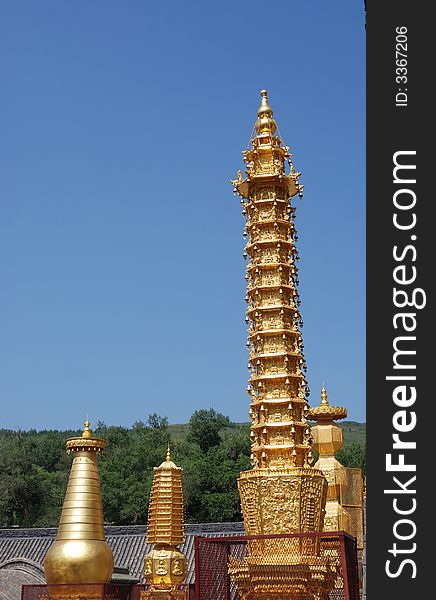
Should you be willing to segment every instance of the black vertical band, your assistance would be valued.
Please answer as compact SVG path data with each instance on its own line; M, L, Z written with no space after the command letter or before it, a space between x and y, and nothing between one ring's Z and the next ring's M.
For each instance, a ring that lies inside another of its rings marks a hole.
M434 119L430 106L429 86L432 78L433 35L429 8L423 3L413 3L402 0L367 0L367 34L367 440L368 464L367 485L367 596L370 600L378 598L408 599L417 597L421 589L432 595L431 538L436 509L430 490L435 478L430 441L436 434L434 419L436 363L434 357L435 329L432 314L433 295L430 289L436 257L432 213L434 192L430 188L432 148L426 148L426 140L432 144Z

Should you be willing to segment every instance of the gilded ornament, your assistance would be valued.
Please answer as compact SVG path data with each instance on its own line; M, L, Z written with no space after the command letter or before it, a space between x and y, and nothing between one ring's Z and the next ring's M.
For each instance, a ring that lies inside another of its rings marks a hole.
M335 454L343 447L343 430L334 421L347 417L347 408L330 405L325 386L323 385L320 405L309 409L307 415L308 419L317 422L311 428L313 439L313 448L317 451L319 456L315 466L323 472L328 482L328 491L327 495L325 531L331 531L342 530L356 537L358 550L363 550L364 543L363 530L363 480L361 470L353 468L346 468L336 459Z
M80 594L85 598L94 595L85 584L101 584L110 582L114 564L112 553L105 539L103 511L96 455L105 448L105 441L92 435L89 421L87 420L81 437L74 437L67 440L67 453L74 456L58 529L55 542L48 551L44 561L44 569L50 597L65 598L65 584L70 584L69 593Z
M185 580L187 573L187 559L180 551L177 546L184 542L184 509L183 502L182 469L176 466L171 459L169 446L166 459L160 466L155 468L150 500L147 535L148 542L154 544L153 549L144 557L144 575L146 580L150 585L150 591L140 593L142 600L167 597L174 600L184 596L179 588L181 583Z

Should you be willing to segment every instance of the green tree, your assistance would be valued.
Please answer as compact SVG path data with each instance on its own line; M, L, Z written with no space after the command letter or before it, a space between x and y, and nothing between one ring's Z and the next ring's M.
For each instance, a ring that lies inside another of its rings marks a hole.
M56 505L57 497L56 488L51 484L48 472L44 466L39 465L36 456L37 446L35 440L35 433L17 432L3 432L0 435L0 525L6 525L33 526L50 505Z
M225 427L229 427L231 423L228 417L212 409L207 410L203 409L195 411L191 417L189 423L189 428L188 441L198 445L203 452L207 452L211 448L219 445L221 441L220 431Z
M100 421L94 432L107 440L107 448L100 458L99 467L105 519L113 524L146 523L149 497L154 468L163 462L169 441L173 460L184 469L184 481L186 516L187 522L213 522L242 520L237 483L240 472L250 468L250 449L249 426L235 427L225 415L210 409L193 412L186 435L186 426L169 427L167 418L154 413L130 427L108 426ZM71 466L71 459L65 452L65 440L72 435L80 435L82 431L22 431L0 430L0 526L57 526ZM341 450L337 456L344 466L366 469L365 443L352 442ZM171 431L176 431L171 442Z
M97 432L107 440L107 449L102 457L100 465L100 475L104 512L106 521L116 524L129 524L146 523L149 497L153 473L153 468L164 461L169 440L168 423L168 418L153 414L148 416L146 422L137 421L131 429L120 427L108 427L100 422Z
M366 475L366 448L364 444L360 442L351 442L350 444L346 445L340 450L337 452L336 457L338 461L346 467L361 468L364 476Z
M233 430L222 436L218 445L212 446L205 452L200 450L199 446L187 440L188 447L185 449L182 466L184 466L184 478L186 517L188 522L210 522L237 521L242 520L237 482L240 472L250 468L250 444L248 431Z

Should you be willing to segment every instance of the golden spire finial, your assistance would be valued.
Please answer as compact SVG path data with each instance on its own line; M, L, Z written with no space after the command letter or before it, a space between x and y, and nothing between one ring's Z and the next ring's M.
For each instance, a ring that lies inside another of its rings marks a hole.
M325 406L327 405L328 407L329 403L327 398L328 398L325 386L324 382L322 387L321 394L321 405Z
M90 438L91 436L91 434L90 423L88 419L88 414L84 423L84 429L82 435L83 438Z
M233 188L233 192L248 202L246 206L242 200L244 207L243 216L248 214L246 208L251 205L255 188L265 184L265 177L277 177L279 183L284 184L284 188L278 194L278 200L285 200L281 196L285 193L287 202L297 193L301 200L303 187L298 181L301 174L296 171L291 161L290 147L284 145L283 139L278 131L277 125L273 117L273 111L268 102L268 94L266 90L261 90L261 104L258 110L254 130L247 147L243 152L244 160L246 166L244 179L242 171L238 169L237 178L231 181ZM289 214L296 209L293 208L284 215L284 220L289 220ZM286 174L285 160L288 164L291 170ZM266 187L261 193L266 194ZM291 226L295 232L295 225Z
M166 460L167 462L171 462L170 446L169 442L168 444L166 456Z
M273 112L271 108L268 103L268 94L267 90L263 89L265 90L261 90L260 94L262 99L261 104L258 110L258 116L260 117L264 115L265 114L272 116Z
M333 406L329 403L326 389L323 382L321 393L321 401L319 407L310 408L308 412L307 418L310 420L326 422L346 418L347 414L346 408L342 407Z
M257 133L260 135L264 133L274 134L277 128L277 126L273 118L273 112L271 108L268 103L268 92L265 90L261 90L261 104L258 110L258 118L255 125Z

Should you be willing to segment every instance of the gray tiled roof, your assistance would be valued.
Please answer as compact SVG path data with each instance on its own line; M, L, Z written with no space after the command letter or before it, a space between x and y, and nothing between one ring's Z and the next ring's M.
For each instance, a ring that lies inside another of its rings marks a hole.
M5 563L13 559L19 558L34 562L42 567L44 558L56 535L56 528L38 528L26 529L20 528L0 529L0 567ZM146 527L142 525L135 526L109 526L105 528L107 541L113 552L116 566L129 567L129 575L143 582L143 559L152 547L146 541ZM209 523L205 524L186 524L186 539L181 549L188 558L189 568L188 583L192 583L194 579L194 539L196 535L211 537L221 537L233 535L244 535L243 523Z

